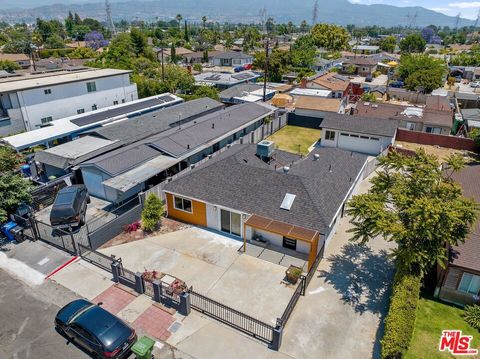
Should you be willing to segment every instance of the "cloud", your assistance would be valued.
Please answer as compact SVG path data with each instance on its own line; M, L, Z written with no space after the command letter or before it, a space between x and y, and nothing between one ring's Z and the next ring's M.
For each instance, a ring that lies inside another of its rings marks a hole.
M480 8L480 2L457 2L453 3L449 3L448 6L450 7L463 9L476 8Z

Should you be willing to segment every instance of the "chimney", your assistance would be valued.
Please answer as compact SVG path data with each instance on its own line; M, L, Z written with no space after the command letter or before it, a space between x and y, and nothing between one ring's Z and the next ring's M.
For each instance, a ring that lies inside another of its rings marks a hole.
M303 89L307 88L307 77L306 79L305 77L301 79L300 88L304 88Z

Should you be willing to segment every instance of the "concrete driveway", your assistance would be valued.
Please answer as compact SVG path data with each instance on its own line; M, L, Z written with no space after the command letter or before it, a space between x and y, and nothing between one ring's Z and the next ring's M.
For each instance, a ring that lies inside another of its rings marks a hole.
M282 282L285 276L285 267L247 255L241 253L237 250L243 245L241 241L201 228L192 227L186 229L100 250L107 255L113 254L122 258L124 267L134 271L155 270L175 276L183 280L196 291L227 305L269 323L274 324L277 317L281 316L295 288L287 285Z

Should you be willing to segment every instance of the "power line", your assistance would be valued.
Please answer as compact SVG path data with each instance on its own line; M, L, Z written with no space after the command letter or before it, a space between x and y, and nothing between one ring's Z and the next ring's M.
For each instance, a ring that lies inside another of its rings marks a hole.
M113 35L117 34L116 33L116 31L114 23L112 18L111 7L109 0L105 0L106 21L106 23Z
M313 9L312 18L312 26L313 26L317 23L318 17L318 0L315 0Z

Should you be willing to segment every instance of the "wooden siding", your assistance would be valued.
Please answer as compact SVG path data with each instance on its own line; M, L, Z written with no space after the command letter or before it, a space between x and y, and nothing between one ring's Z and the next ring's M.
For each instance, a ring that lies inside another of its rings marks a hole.
M192 204L192 213L184 212L186 211L179 210L174 207L173 198L174 196L170 193L165 193L166 195L168 216L181 221L195 225L207 227L206 203L205 203L189 199L188 197L181 197L191 200Z

